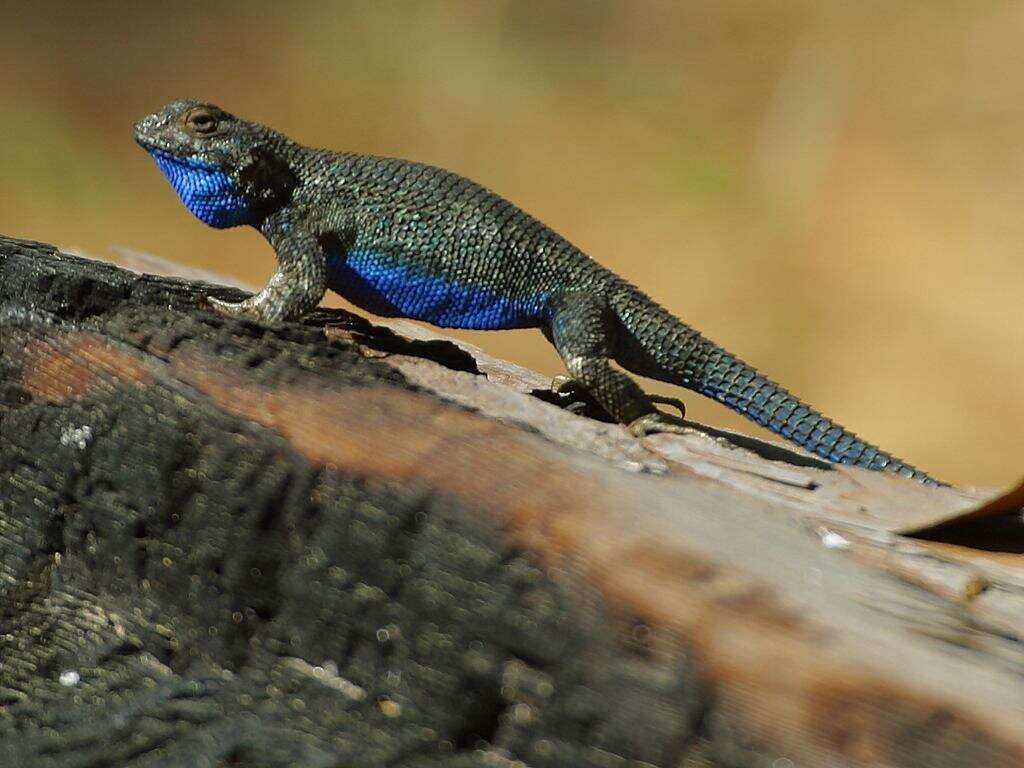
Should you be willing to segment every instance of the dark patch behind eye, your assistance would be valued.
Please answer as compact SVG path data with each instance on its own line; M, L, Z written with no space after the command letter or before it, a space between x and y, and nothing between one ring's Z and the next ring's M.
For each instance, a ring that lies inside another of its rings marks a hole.
M269 212L289 203L293 190L298 186L298 178L285 160L266 148L258 147L252 151L252 161L240 170L239 180L249 196L258 202L259 206Z

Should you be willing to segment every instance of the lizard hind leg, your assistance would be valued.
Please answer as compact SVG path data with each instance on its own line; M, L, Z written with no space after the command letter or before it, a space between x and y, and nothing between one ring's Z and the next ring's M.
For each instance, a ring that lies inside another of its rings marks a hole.
M609 352L614 346L613 334L618 331L618 324L611 321L607 306L600 297L574 292L562 296L556 306L548 335L566 366L571 378L567 380L563 377L556 382L563 387L570 381L587 390L609 414L638 436L652 432L688 432L689 428L681 420L658 411L654 405L655 399L646 394L630 376L612 366L609 360Z

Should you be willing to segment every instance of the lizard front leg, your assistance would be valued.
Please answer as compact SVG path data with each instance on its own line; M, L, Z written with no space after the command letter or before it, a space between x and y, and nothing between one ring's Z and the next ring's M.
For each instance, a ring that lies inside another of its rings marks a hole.
M317 306L326 291L326 258L318 237L318 229L307 223L300 223L295 215L280 211L268 217L261 229L277 254L277 268L261 291L240 302L229 302L207 296L207 302L218 312L225 315L249 317L264 322L279 322L297 319Z

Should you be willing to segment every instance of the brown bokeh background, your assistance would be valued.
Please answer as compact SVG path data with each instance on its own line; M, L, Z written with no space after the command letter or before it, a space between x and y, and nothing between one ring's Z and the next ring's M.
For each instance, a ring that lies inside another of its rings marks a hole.
M488 185L529 210L699 328L859 433L945 479L966 484L1008 484L1023 474L1024 380L1024 6L1015 3L686 0L679 2L440 2L281 3L263 0L243 3L6 3L0 49L0 231L114 259L117 247L146 251L260 284L273 267L273 253L253 230L210 230L189 215L130 136L133 121L179 95L210 99L237 113L272 125L305 143L416 159L450 168ZM552 373L561 367L539 332L459 333L492 352ZM693 394L686 397L693 418L755 432L749 422Z

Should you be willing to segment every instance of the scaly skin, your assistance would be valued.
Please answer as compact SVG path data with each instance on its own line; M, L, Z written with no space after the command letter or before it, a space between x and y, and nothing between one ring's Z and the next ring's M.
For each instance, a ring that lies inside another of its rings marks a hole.
M221 312L272 322L298 318L316 306L328 287L373 314L414 318L444 327L492 329L538 327L555 346L570 373L611 415L637 434L688 431L681 421L660 411L632 379L609 363L612 359L629 371L685 387L725 404L763 426L830 461L892 472L935 485L934 479L864 441L795 398L784 389L679 320L631 284L600 265L548 227L503 198L469 180L442 169L403 160L306 148L270 128L238 118L210 104L178 99L136 124L136 140L151 153L187 207L205 223L220 228L247 224L260 230L277 252L277 269L261 292L238 304L208 299Z

